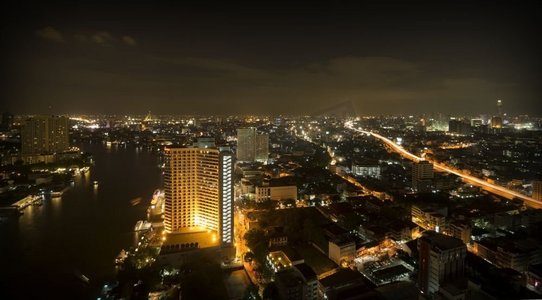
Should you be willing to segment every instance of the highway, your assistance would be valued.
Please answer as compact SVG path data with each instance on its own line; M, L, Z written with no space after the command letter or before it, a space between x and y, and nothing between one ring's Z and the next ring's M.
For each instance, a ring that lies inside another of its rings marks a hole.
M432 162L435 170L450 173L459 176L466 182L479 187L491 193L510 199L517 198L523 200L524 204L530 207L537 208L542 208L542 202L536 200L518 192L506 188L502 186L490 183L482 179L466 174L459 170L454 169L439 163ZM394 151L406 158L416 162L424 159L409 152L389 139L381 135L376 133L355 128L350 122L346 122L345 127L358 132L372 136L380 140L387 145Z

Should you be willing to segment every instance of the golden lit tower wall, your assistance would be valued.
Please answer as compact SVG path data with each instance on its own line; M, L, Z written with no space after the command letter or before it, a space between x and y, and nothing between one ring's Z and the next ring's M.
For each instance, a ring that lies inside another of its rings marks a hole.
M205 148L165 148L166 162L164 173L165 205L165 215L164 224L166 232L179 232L185 229L202 228L213 231L220 235L223 243L231 243L233 234L232 155L227 149Z

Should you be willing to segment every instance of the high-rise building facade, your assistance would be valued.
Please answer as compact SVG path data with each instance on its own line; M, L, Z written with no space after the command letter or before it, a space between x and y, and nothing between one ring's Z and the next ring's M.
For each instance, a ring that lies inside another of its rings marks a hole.
M430 190L431 185L434 175L433 168L433 164L428 161L423 160L418 162L413 163L412 168L412 188L416 191L422 192L426 192Z
M238 161L255 161L255 153L254 148L255 150L256 129L252 127L248 128L241 128L237 129L237 149L236 156Z
M69 120L67 117L59 116L34 116L26 121L21 130L21 150L23 154L37 154L56 153L65 151L69 149Z
M194 229L203 229L216 233L220 239L222 245L231 245L233 241L233 196L232 171L233 157L229 148L166 148L166 164L164 172L165 205L164 224L166 232L171 233L181 232Z
M267 161L267 160L269 156L269 135L267 134L256 134L255 139L255 160L258 161Z
M472 126L468 120L453 119L449 121L448 131L452 133L460 134L465 135L471 134L472 130Z
M237 152L236 156L238 161L252 162L255 161L267 161L269 154L269 134L259 134L253 126L248 128L241 128L237 129Z
M532 198L538 201L542 201L542 180L534 180L532 184L533 190L532 194Z
M466 246L461 240L456 238L431 231L426 231L423 236L418 239L419 263L418 285L420 290L424 293L430 295L439 291L440 287L447 283L452 283L464 278L464 272L466 252Z
M8 112L4 112L0 117L1 117L0 128L1 131L8 131L12 129L13 120L13 116L12 114Z

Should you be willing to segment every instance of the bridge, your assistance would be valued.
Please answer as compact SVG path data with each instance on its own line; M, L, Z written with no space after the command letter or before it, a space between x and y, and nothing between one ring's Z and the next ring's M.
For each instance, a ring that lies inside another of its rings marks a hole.
M542 208L542 202L515 191L511 190L499 185L491 183L471 175L467 174L460 170L452 168L438 162L430 161L433 163L434 169L438 171L450 173L462 178L464 182L477 186L488 192L501 196L508 199L512 199L516 198L522 200L526 206L537 208ZM377 133L360 129L354 128L352 122L346 122L345 127L354 131L368 135L370 135L378 139L388 146L395 152L408 159L417 162L424 160L422 157L412 154L391 140Z

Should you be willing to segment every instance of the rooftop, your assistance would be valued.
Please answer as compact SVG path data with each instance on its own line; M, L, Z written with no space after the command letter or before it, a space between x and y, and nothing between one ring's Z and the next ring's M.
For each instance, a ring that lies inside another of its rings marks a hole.
M436 248L440 250L448 250L457 248L461 247L465 247L465 244L459 239L432 231L426 231L420 239L420 241L425 241L431 244L432 248Z
M291 268L279 271L275 274L275 280L283 285L287 287L294 287L299 285L303 283L304 281L301 275L297 270Z
M292 263L286 254L282 251L273 251L275 252L270 252L267 257L268 257L268 261L272 264L273 268L276 272L292 267Z
M302 263L295 266L303 276L306 279L304 280L316 279L317 277L316 273L314 271L309 265L305 263Z
M335 273L325 277L319 280L322 285L326 288L338 288L342 286L350 285L350 284L358 282L362 282L363 276L361 273L348 268L340 269Z

